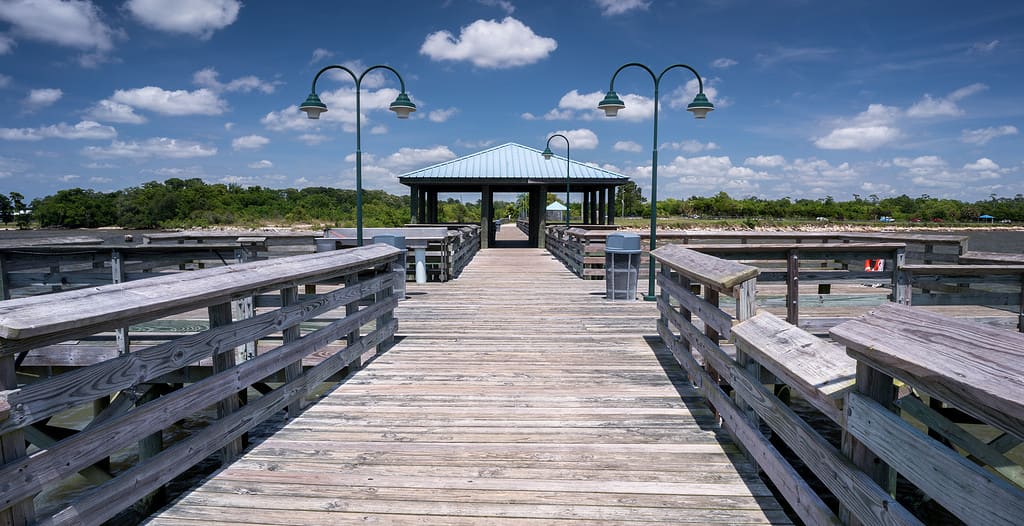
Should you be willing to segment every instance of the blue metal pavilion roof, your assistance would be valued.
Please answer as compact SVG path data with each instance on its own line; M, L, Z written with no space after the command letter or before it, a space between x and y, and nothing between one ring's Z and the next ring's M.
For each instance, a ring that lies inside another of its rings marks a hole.
M507 143L492 148L406 173L399 176L400 183L411 185L428 182L435 183L483 182L506 183L521 181L558 183L566 180L565 156L556 156L549 160L544 159L540 150L513 143ZM580 183L624 184L629 180L627 176L569 159L569 181Z

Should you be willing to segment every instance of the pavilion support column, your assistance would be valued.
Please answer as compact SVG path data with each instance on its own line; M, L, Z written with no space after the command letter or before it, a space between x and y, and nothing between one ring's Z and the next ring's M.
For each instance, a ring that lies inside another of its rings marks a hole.
M428 194L427 190L421 187L418 189L419 199L418 223L427 223L429 205Z
M538 213L537 230L538 234L536 248L545 248L546 244L546 210L548 191L548 185L541 185L538 189L538 196L537 200L538 206Z
M489 248L493 246L494 237L493 214L493 192L490 186L481 186L481 248Z
M590 201L590 193L588 190L584 190L581 194L581 223L585 225L589 224L591 202Z
M616 199L616 187L612 186L608 188L608 199L607 220L607 224L611 225L615 225Z
M607 224L606 219L606 209L607 205L606 198L606 189L602 188L597 190L598 196L598 205L597 210L598 214L597 223L601 225Z
M418 223L419 213L418 209L419 207L419 188L415 185L410 185L410 223Z
M435 190L428 190L427 195L427 200L429 204L427 222L431 224L435 224L439 223L438 210L438 192Z

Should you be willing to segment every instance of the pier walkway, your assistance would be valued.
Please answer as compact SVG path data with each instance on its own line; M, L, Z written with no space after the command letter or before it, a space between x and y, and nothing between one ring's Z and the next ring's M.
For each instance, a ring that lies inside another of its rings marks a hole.
M397 311L399 341L274 434L150 519L150 525L221 524L379 524L512 525L682 523L703 524L790 524L781 507L716 422L656 334L657 311L653 303L605 301L604 282L579 280L543 249L483 249L456 281L412 285Z

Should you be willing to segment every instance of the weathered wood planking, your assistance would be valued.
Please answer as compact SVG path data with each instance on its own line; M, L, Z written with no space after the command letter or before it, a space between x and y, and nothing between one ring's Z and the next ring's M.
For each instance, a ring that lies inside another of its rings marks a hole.
M861 317L834 327L830 332L834 339L847 346L849 355L887 375L903 380L933 396L964 410L977 418L1024 439L1024 352L1024 335L958 320L910 307L891 304L884 305Z
M654 522L681 524L789 524L781 508L716 424L655 332L656 309L652 303L605 301L603 283L577 279L545 251L534 249L490 249L479 252L459 279L442 284L408 284L408 299L398 306L399 343L239 460L150 519L150 524L367 524L534 525Z
M707 255L678 245L668 245L655 250L654 255L656 260L678 272L694 280L709 284L721 292L730 294L734 286L757 276L758 272L757 268Z

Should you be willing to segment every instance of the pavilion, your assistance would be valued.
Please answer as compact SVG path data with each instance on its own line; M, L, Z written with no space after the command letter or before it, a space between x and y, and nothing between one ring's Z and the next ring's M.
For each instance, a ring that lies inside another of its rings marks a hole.
M508 143L401 175L399 181L410 188L412 222L422 224L438 224L438 193L472 192L481 194L481 232L482 248L487 248L493 226L489 218L493 217L494 193L529 193L529 214L529 245L543 249L546 215L547 193L564 193L568 182L571 194L582 195L583 224L594 225L614 224L615 189L629 181L626 176L573 160L569 162L568 175L565 157L556 156L550 160L544 159L540 150L513 143Z

